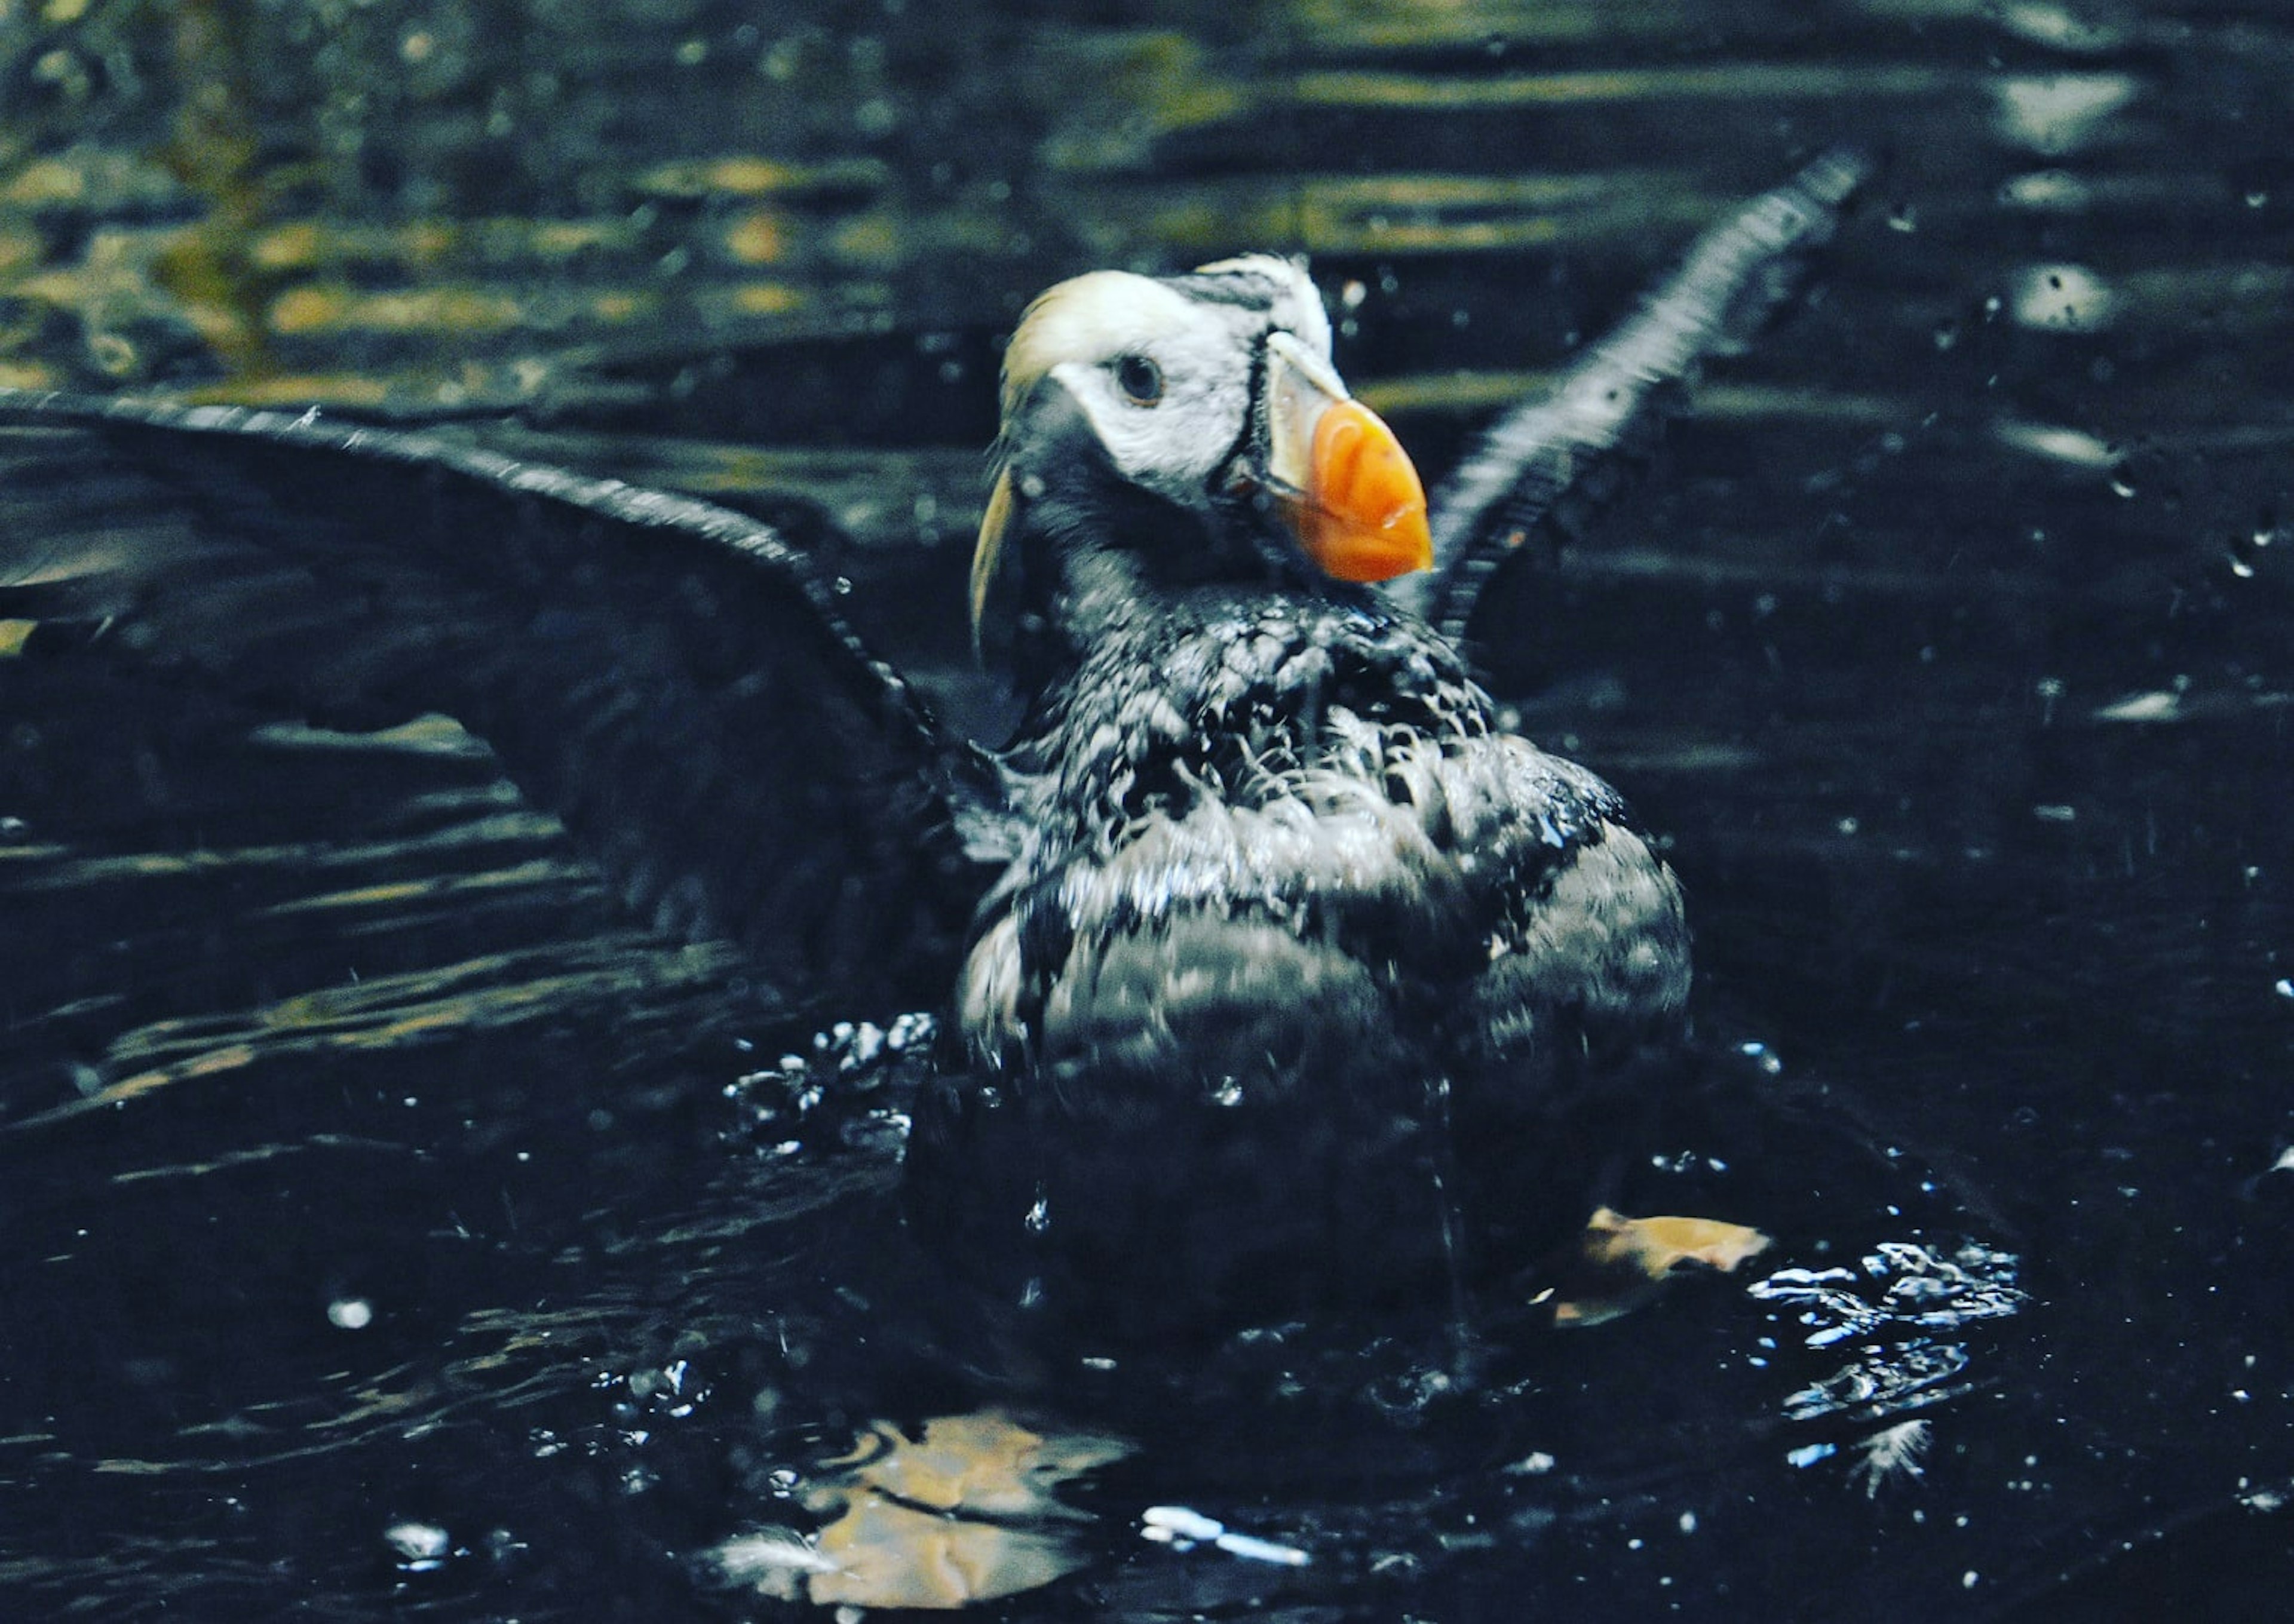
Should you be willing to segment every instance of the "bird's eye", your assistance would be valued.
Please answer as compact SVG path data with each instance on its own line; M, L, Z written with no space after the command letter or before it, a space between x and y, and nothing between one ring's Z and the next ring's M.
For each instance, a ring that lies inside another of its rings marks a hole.
M1117 386L1128 401L1138 406L1153 406L1163 397L1164 379L1160 368L1150 358L1140 354L1128 354L1117 359L1112 364Z

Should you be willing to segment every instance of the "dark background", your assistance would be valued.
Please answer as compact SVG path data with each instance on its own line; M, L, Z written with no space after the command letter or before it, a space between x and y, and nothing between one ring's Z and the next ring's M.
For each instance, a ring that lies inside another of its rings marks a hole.
M1440 1340L1349 1327L1269 1379L1265 1357L1034 1381L1031 1402L1141 1449L1092 1490L1094 1562L1013 1616L1606 1617L2274 1617L2287 1587L2293 1183L2294 940L2288 449L2294 444L2294 28L2274 8L1909 0L1457 4L200 4L19 3L0 12L0 384L338 408L740 504L833 554L862 630L970 717L960 605L1000 338L1032 292L1089 265L1175 268L1253 247L1307 252L1341 316L1340 367L1436 474L1487 411L1540 386L1729 207L1842 139L1887 164L1799 312L1707 376L1663 467L1590 537L1522 568L1478 622L1487 663L1530 733L1601 769L1672 841L1697 925L1704 1063L1761 1101L1679 1198L1777 1234L1769 1269L1851 1263L1892 1238L2012 1254L2027 1300L2003 1320L1873 1332L1862 1399L1794 1406L1841 1361L1772 1303L1713 1286L1574 1339L1501 1331L1469 1392ZM935 1304L955 1290L900 1230L894 1133L863 1113L769 1156L742 1137L725 1086L855 1011L789 1011L723 954L647 939L465 735L435 723L370 741L311 732L101 665L0 663L0 1608L18 1616L661 1618L775 1612L709 1578L712 1543L797 1514L788 1484L867 1420L980 1401ZM1312 1553L1296 1572L1139 1542L1135 1516L1179 1499ZM1931 1424L1923 1474L1867 1489L1845 1469L1859 1438L1906 1416ZM429 1568L387 1538L409 1521L451 1536ZM124 1108L76 1112L90 1091L138 1078Z

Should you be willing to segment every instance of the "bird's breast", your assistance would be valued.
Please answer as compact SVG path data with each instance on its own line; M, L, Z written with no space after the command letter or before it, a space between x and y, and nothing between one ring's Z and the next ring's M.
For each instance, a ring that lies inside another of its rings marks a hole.
M1058 1071L1069 1100L1164 1087L1219 1089L1246 1073L1264 1093L1366 1084L1368 1069L1440 1068L1452 1054L1509 1046L1462 1024L1518 1032L1543 980L1581 1005L1629 970L1636 988L1607 1003L1676 1003L1685 977L1685 938L1669 873L1627 826L1622 802L1594 776L1501 732L1445 645L1403 624L1341 609L1316 616L1287 605L1253 613L1211 615L1157 647L1110 647L1085 663L1023 753L1036 768L1031 846L993 897L964 977L960 1011L977 1056L1012 1071ZM1574 977L1554 942L1592 953L1592 970Z

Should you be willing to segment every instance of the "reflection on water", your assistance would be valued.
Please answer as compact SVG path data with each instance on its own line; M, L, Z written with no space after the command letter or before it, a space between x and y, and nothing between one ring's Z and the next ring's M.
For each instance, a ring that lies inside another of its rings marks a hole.
M2140 88L2136 80L2124 74L2058 74L2043 77L2005 77L1996 82L1997 132L2004 140L2042 157L2057 158L2077 151L2106 134L2109 117L2132 102Z
M930 1025L887 1009L788 1011L729 957L646 939L466 740L276 734L190 691L45 663L0 602L0 1612L119 1617L754 1615L760 1583L860 1606L861 1550L899 1549L980 1595L1023 1582L964 1540L1008 1541L1050 1586L1012 1616L1646 1616L1908 1618L2269 1614L2283 1599L2294 1433L2288 1146L2288 548L2289 33L2274 12L2013 3L1125 6L1056 19L1019 7L670 4L347 7L290 2L248 9L95 3L0 13L0 379L452 416L486 444L741 502L833 554L862 627L967 706L960 602L998 337L1029 293L1086 264L1183 264L1246 247L1313 250L1340 319L1343 368L1437 471L1472 420L1549 378L1718 212L1843 135L1895 154L1808 310L1713 371L1648 487L1502 591L1477 631L1524 723L1624 784L1689 883L1704 978L1696 1083L1664 1157L1620 1173L1625 1211L1728 1214L1777 1238L1760 1280L1717 1279L1566 1337L1502 1295L1363 1324L1271 1327L1186 1357L1037 1339L971 1308L903 1225L895 1198L904 1095L929 1075ZM1020 1517L950 1515L944 1480L1085 1472L1062 1438L1133 1442ZM54 493L7 489L8 523L50 523Z

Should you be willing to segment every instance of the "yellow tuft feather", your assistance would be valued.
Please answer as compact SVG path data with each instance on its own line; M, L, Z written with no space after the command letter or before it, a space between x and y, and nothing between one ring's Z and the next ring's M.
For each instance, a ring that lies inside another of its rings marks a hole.
M970 612L975 656L980 653L980 642L988 600L999 564L1002 548L1011 524L1015 501L1011 474L1007 469L999 472L993 484L980 527L970 575Z

